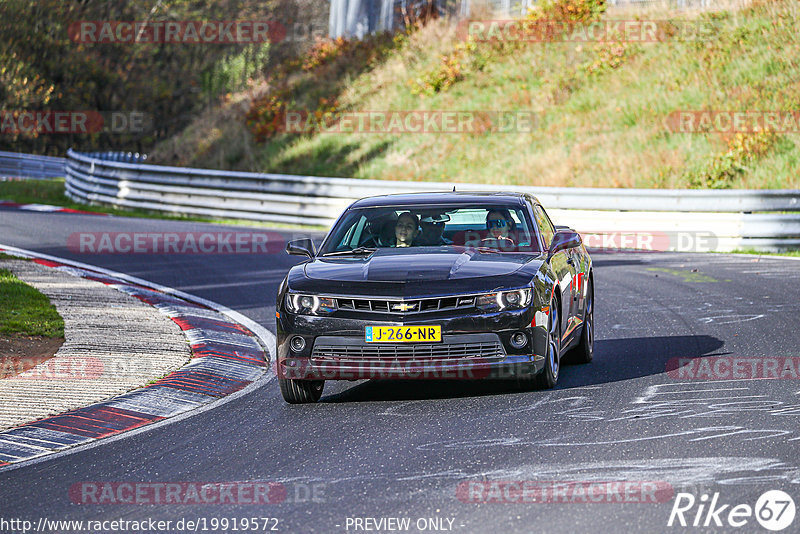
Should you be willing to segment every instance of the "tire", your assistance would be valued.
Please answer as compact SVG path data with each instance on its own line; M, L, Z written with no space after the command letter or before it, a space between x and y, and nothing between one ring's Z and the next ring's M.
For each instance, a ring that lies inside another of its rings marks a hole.
M561 331L558 301L556 299L551 307L551 313L549 314L548 331L548 353L545 359L545 367L535 378L535 384L540 389L551 389L556 385L561 364L560 351Z
M282 395L285 401L292 404L316 403L321 396L324 385L324 380L303 380L289 379L278 377L279 384Z
M594 332L593 309L593 289L591 279L586 283L588 284L587 293L587 302L585 315L580 340L578 346L570 353L570 361L575 363L582 364L590 363L593 358Z

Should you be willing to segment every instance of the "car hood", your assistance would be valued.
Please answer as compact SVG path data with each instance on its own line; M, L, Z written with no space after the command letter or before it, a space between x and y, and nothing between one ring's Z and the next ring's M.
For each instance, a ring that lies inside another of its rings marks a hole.
M370 256L317 258L304 264L304 274L310 279L340 282L378 282L399 283L430 282L504 276L515 273L535 257L529 254L513 254L489 253L466 249L426 248L415 250L379 249Z

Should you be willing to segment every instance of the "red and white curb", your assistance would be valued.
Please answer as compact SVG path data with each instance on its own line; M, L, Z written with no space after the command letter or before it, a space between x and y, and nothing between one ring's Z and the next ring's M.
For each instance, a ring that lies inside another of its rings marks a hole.
M58 206L42 204L23 204L5 200L0 200L0 208L12 208L27 211L55 213L67 213L91 215L106 216L109 214L79 210Z
M220 399L244 393L257 383L272 378L268 363L273 359L274 335L247 317L216 303L124 274L68 260L0 244L0 252L32 259L37 263L109 285L155 307L181 327L190 343L192 358L188 364L152 384L96 404L32 422L0 433L0 469L98 440L150 425L219 403Z

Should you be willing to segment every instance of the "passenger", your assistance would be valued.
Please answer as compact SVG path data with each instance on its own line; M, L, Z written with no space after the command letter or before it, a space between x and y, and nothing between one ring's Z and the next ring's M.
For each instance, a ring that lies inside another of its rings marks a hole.
M414 244L422 246L442 246L451 245L453 242L443 237L443 233L445 228L445 223L451 219L448 215L441 213L434 213L423 216L420 220L420 225L421 231Z
M516 245L513 238L516 225L509 211L504 208L496 208L490 210L487 214L486 225L489 233L482 241L480 245L505 250L512 250Z
M404 212L399 216L395 226L395 247L410 247L417 236L419 232L419 220L417 216L409 212Z

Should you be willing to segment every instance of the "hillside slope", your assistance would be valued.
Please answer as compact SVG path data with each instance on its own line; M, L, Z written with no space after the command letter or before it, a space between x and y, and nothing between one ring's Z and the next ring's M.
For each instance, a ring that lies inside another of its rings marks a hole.
M684 110L773 111L800 109L800 53L798 4L790 0L763 0L744 9L703 13L679 12L610 11L600 15L605 20L694 21L714 30L702 39L653 42L469 42L456 25L443 20L434 21L407 35L375 37L364 43L320 43L309 56L295 62L248 93L241 93L199 118L180 135L160 144L152 154L154 162L241 170L399 180L447 180L486 183L565 186L689 188L800 188L799 128L753 134L673 132L668 126L673 113ZM534 128L522 133L328 133L288 134L274 131L287 110L329 111L420 110L517 110L534 112ZM602 5L601 0L557 0L541 18L552 18L553 9Z

